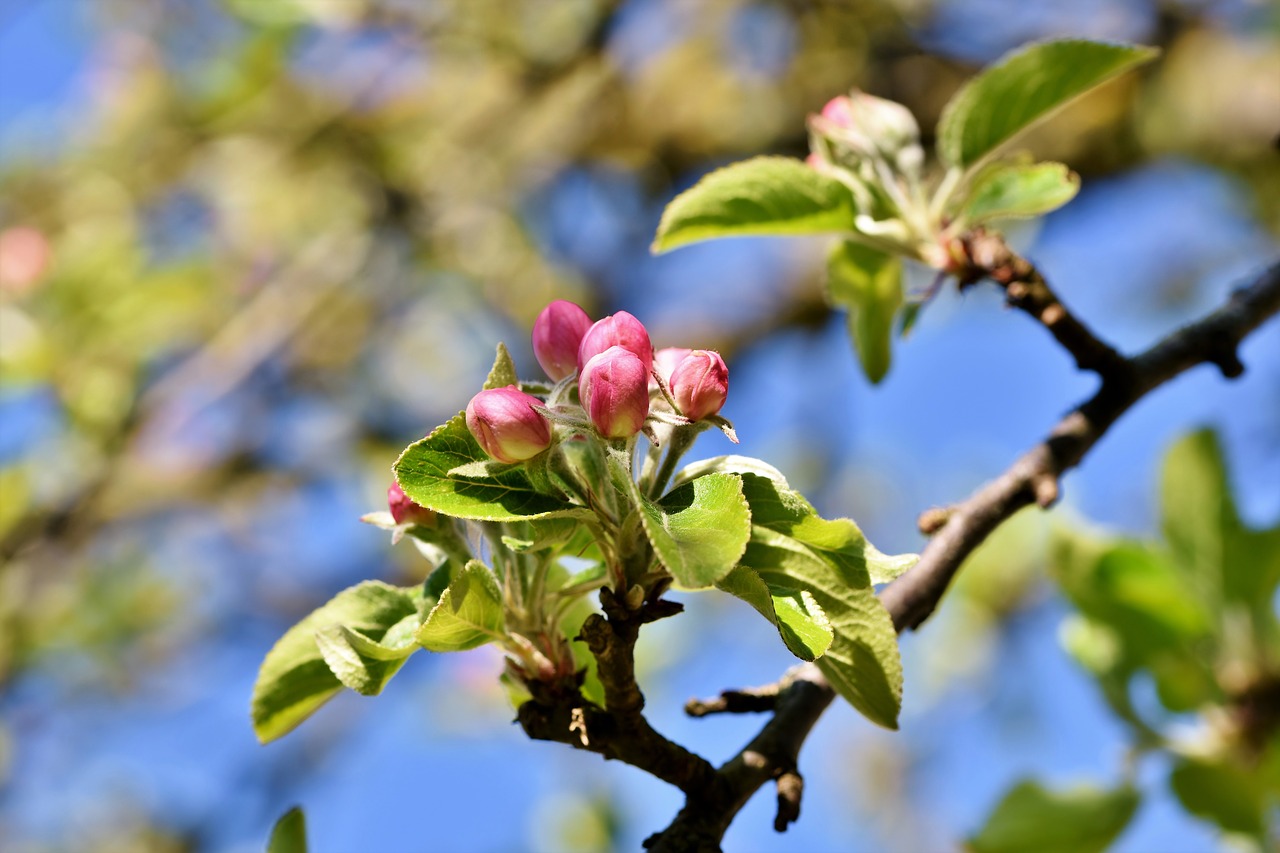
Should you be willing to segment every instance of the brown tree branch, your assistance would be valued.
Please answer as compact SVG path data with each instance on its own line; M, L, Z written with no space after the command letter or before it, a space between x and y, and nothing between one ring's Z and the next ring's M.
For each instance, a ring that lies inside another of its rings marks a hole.
M1250 284L1234 292L1226 304L1203 319L1176 332L1137 356L1125 358L1097 339L1057 301L1032 266L1019 267L1018 278L1035 282L1028 312L1040 319L1051 305L1049 329L1083 369L1096 370L1104 381L1095 395L1063 418L1042 442L1020 457L1006 472L955 507L927 511L920 521L933 534L918 564L887 587L880 596L899 633L919 626L933 611L965 559L998 526L1030 503L1046 507L1058 499L1060 477L1079 462L1116 420L1154 389L1198 364L1215 363L1227 379L1244 372L1236 351L1244 338L1280 310L1280 265L1279 261L1259 273ZM652 851L714 851L738 811L761 786L771 779L779 780L779 813L774 826L781 830L798 815L800 783L795 769L800 746L835 694L816 667L808 664L793 669L779 682L774 715L755 738L716 773L719 782L700 795L689 792L686 804L671 825L645 842Z

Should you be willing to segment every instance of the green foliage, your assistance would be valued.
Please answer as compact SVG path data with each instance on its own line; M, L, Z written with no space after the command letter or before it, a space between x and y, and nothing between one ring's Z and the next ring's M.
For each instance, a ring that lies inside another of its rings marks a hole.
M855 206L850 190L837 180L824 176L800 161L782 157L760 157L726 166L705 176L693 187L676 197L665 209L652 247L654 252L664 252L691 243L719 237L758 235L796 235L851 232L854 227Z
M827 617L833 637L830 647L816 662L838 693L872 721L889 728L896 728L902 689L902 672L894 626L872 588L872 566L892 573L911 558L886 556L870 547L852 520L823 520L799 494L766 477L743 475L744 491L751 508L752 538L740 563L757 574L771 590L796 590L809 593Z
M279 738L298 725L341 689L343 682L327 662L330 655L338 662L344 678L376 694L405 659L390 650L402 648L403 621L417 615L421 596L420 588L405 589L370 580L346 589L287 631L264 658L254 687L251 710L255 733L263 743ZM318 634L340 626L374 644L347 645L326 655L318 641ZM375 647L380 651L370 656L364 651Z
M849 333L866 376L873 383L878 383L889 370L895 317L903 302L903 272L902 259L851 240L844 240L835 244L827 260L827 295L833 304L847 310Z
M1080 185L1079 176L1062 164L1050 162L1032 163L1016 163L1000 162L983 169L974 180L967 198L958 213L967 223L978 225L1000 219L1033 217L1049 212L1069 202L1077 193Z
M301 808L295 806L281 816L273 827L267 846L267 853L307 853L306 826L305 815Z
M480 561L472 560L453 580L417 630L416 639L427 650L440 652L463 651L505 638L502 592L491 570Z
M1152 48L1069 39L1031 45L1010 54L965 84L945 106L937 131L939 156L947 165L964 169L974 166L1002 145L1073 100L1130 69L1154 58L1159 51Z
M739 566L717 583L718 588L739 598L750 605L775 626L790 651L802 660L813 661L825 653L834 639L829 620L808 590L769 586L754 569Z
M1227 832L1241 834L1263 842L1266 834L1267 789L1256 768L1246 768L1224 757L1216 760L1196 758L1183 758L1176 763L1170 774L1169 785L1181 804L1192 814L1212 822Z
M395 464L396 478L408 496L422 506L456 518L489 521L520 521L576 513L573 507L537 489L524 465L495 466L467 428L462 412L424 438L406 448Z
M1141 801L1138 791L1126 786L1111 790L1083 787L1062 791L1047 790L1033 780L1025 780L1011 789L994 809L981 830L967 841L966 848L973 853L1022 853L1033 850L1039 853L1100 853L1126 828Z
M712 472L672 491L657 504L640 497L641 521L658 558L680 586L687 589L712 587L733 569L742 555L750 535L751 514L742 492L741 477Z

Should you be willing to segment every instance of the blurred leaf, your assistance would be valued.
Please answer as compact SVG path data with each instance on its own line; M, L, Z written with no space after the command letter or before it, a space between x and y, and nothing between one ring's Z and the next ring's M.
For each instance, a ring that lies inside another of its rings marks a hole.
M1275 537L1280 528L1257 534L1243 527L1231 495L1220 442L1212 430L1199 430L1173 444L1166 456L1162 472L1161 492L1162 528L1177 561L1189 574L1193 582L1208 595L1227 601L1269 602L1280 579L1280 540Z
M974 853L1099 853L1115 840L1129 823L1140 802L1139 793L1129 786L1109 791L1089 786L1063 791L1047 790L1034 780L1025 780L1013 787L997 805L978 834L968 839L966 848Z
M415 639L426 649L437 652L462 651L478 647L490 642L503 639L505 626L502 592L492 572L481 562L473 560L452 581L416 632Z
M1010 53L962 86L944 108L937 132L939 157L949 165L962 168L971 167L1007 141L1073 100L1131 68L1151 60L1159 53L1153 48L1070 39L1035 44Z
M1005 218L1023 218L1041 215L1062 206L1075 197L1080 185L1079 176L1060 163L1043 162L1035 164L994 164L980 174L957 216L974 225Z
M304 813L301 808L295 806L288 811L277 821L272 830L267 847L267 853L307 853L306 826Z
M749 604L774 625L790 651L802 660L813 661L825 653L833 638L829 620L811 594L804 590L769 586L754 569L738 567L717 583L718 588L735 596Z
M675 583L687 590L711 587L731 571L742 555L750 535L750 511L742 493L742 479L735 474L710 473L670 492L656 505L637 494L644 529L659 559L675 579Z
M915 559L910 556L889 557L871 548L856 525L849 519L823 520L801 495L768 478L743 474L744 492L751 507L752 535L740 564L755 571L770 588L804 590L811 594L828 618L833 635L831 645L817 663L838 693L869 719L888 728L896 728L902 689L902 672L893 622L872 589L871 565L892 564L896 568Z
M1183 758L1176 763L1170 775L1170 787L1184 807L1192 814L1212 822L1228 832L1241 833L1262 840L1266 830L1265 803L1265 789L1259 776L1224 760L1216 762L1197 758Z
M460 413L425 438L409 446L395 464L395 476L406 494L419 505L456 518L495 521L507 521L580 514L581 510L536 490L524 467L517 464L490 476L464 477L456 470L468 465L490 461L488 456L475 440L466 426L464 413Z
M874 385L884 377L890 366L894 319L903 302L903 272L901 259L850 240L844 240L834 246L827 260L827 294L832 303L847 310L848 329L866 376Z
M288 630L269 652L261 665L254 689L251 707L254 728L259 740L265 743L278 738L294 728L342 688L342 683L329 667L317 641L317 634L335 626L345 626L376 642L407 617L416 616L421 595L421 587L404 589L376 581L366 581L343 591Z
M706 175L693 187L677 196L664 211L652 248L657 254L691 243L719 237L758 235L790 235L852 232L856 209L851 192L838 181L820 174L801 161L782 157L758 157L721 168Z

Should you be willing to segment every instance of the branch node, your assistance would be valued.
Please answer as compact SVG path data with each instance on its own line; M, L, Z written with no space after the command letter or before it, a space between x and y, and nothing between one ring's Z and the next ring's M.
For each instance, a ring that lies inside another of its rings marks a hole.
M1229 379L1239 378L1245 371L1245 365L1240 361L1235 345L1227 345L1213 349L1207 359L1218 368L1224 378Z
M918 518L917 525L920 532L926 536L934 534L943 528L949 520L954 510L952 507L932 507L922 512Z
M1047 473L1033 477L1031 484L1036 503L1039 507L1046 509L1056 503L1060 495L1059 483L1056 476Z
M803 778L796 770L792 769L783 772L778 777L776 782L777 790L777 812L774 823L774 829L778 832L785 832L789 825L799 819L801 800L803 789Z

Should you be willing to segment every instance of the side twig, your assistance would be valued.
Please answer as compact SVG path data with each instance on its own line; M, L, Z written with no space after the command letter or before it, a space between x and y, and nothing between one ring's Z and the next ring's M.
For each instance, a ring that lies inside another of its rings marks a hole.
M1034 503L1046 508L1058 499L1060 477L1079 462L1115 422L1137 402L1164 383L1201 363L1215 364L1228 379L1244 372L1236 351L1242 340L1280 310L1280 262L1273 263L1210 315L1174 333L1139 355L1124 359L1064 309L1035 269L1017 256L998 254L985 258L992 263L1011 261L1013 273L1003 284L1028 283L1028 291L1011 294L1011 302L1041 320L1084 369L1094 370L1103 380L1097 392L1062 419L1043 440L1014 462L1007 471L956 506L928 511L921 517L921 528L932 535L918 564L883 590L881 599L899 632L917 628L931 614L966 558L993 530L1019 510ZM774 827L782 831L798 814L801 782L795 768L800 746L835 694L816 667L808 664L793 669L778 683L774 714L755 738L717 772L714 797L687 791L687 803L669 826L645 842L652 851L714 851L737 812L762 785L773 779L779 783L779 808Z

